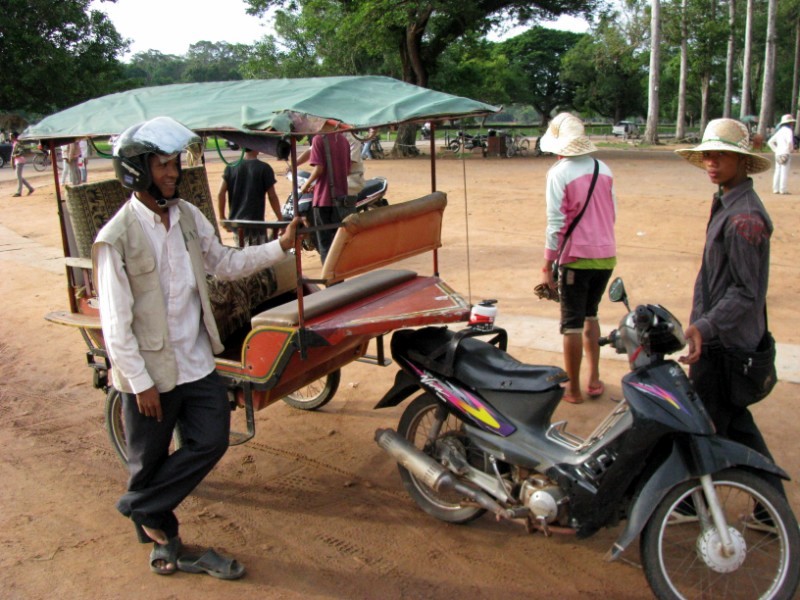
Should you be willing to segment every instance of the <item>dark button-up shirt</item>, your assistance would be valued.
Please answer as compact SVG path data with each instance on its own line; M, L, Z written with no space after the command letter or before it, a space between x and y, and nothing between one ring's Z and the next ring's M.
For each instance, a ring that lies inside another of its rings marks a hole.
M701 333L704 343L717 341L725 347L755 350L765 331L765 307L768 284L770 239L773 228L769 215L753 188L753 181L749 178L720 197L715 196L708 228L701 270L695 282L691 321ZM704 272L707 283L708 300L704 303L703 280Z

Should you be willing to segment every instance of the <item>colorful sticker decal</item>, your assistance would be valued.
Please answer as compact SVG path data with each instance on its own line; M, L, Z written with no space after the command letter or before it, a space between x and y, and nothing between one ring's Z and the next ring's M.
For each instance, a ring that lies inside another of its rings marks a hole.
M633 382L629 384L635 388L650 396L663 400L678 410L689 413L676 398L670 393L662 388L661 387L649 384L635 383Z
M440 399L453 406L470 416L485 429L499 434L505 437L511 435L516 429L513 425L499 421L494 411L488 407L477 397L465 390L446 382L441 381L426 371L420 369L411 363L407 362L419 378L422 384L435 392Z

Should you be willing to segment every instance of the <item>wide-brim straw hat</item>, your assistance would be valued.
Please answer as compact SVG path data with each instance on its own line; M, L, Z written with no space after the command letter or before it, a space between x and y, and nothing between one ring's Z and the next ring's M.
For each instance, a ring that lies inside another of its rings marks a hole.
M771 161L764 156L752 153L748 129L744 124L734 119L722 118L710 121L705 130L701 144L694 148L676 150L675 152L697 167L705 169L703 158L703 152L710 151L716 151L733 152L747 156L746 170L748 174L760 173L769 170L772 166Z
M540 144L543 151L566 157L578 156L597 151L597 148L586 135L583 123L579 118L569 113L561 113L551 120L545 133L542 137Z
M795 123L796 121L792 114L784 114L781 119L781 120L778 125L779 127L787 123Z

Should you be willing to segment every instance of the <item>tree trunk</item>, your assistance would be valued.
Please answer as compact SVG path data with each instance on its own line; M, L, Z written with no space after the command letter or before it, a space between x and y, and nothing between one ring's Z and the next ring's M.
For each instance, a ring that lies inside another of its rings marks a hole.
M753 109L751 103L751 73L752 51L752 29L754 13L754 0L747 0L743 62L742 81L742 88L740 114L740 118L753 114Z
M701 78L701 109L700 128L701 136L704 131L709 121L708 114L708 101L710 86L710 75L706 72Z
M776 33L777 11L777 0L769 0L768 5L768 10L766 44L764 66L763 82L761 94L761 109L759 115L759 120L758 133L762 135L764 139L767 139L767 125L773 121L774 115L774 85L776 54Z
M428 4L426 8L417 13L414 21L407 25L405 35L404 44L401 50L401 60L403 68L403 78L405 82L428 88L428 73L422 58L422 39L432 12L432 6ZM395 144L391 152L391 156L417 156L419 152L416 146L417 125L407 124L398 128Z
M800 17L798 17L795 27L796 29L796 38L794 64L793 78L792 97L790 110L797 113L796 117L797 121L800 121L800 105L798 105L798 95L800 83ZM800 122L796 122L794 128L795 136L800 135Z
M643 140L647 144L658 144L659 102L660 45L660 0L651 0L652 13L651 20L651 45L648 102L648 113L646 127Z
M682 0L682 6L681 23L680 25L681 31L680 67L678 97L678 107L676 121L676 140L681 140L685 138L686 96L687 65L688 63L687 48L688 44L687 39L688 35L687 28L687 0Z
M723 107L723 118L731 118L731 107L733 91L733 82L735 51L735 12L736 4L735 0L730 0L729 7L729 30L726 65L726 74L725 93Z

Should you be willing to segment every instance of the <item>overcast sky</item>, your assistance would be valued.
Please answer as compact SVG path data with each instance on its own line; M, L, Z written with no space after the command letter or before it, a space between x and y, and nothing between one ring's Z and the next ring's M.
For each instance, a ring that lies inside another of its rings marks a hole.
M272 32L268 19L247 15L245 11L246 5L242 0L119 0L115 3L93 0L92 7L107 14L120 34L131 41L130 50L124 61L133 54L153 49L165 54L182 55L186 53L190 45L199 41L238 43L250 44ZM588 28L585 21L566 16L556 23L546 25L555 28L583 32ZM511 30L512 35L522 30Z

